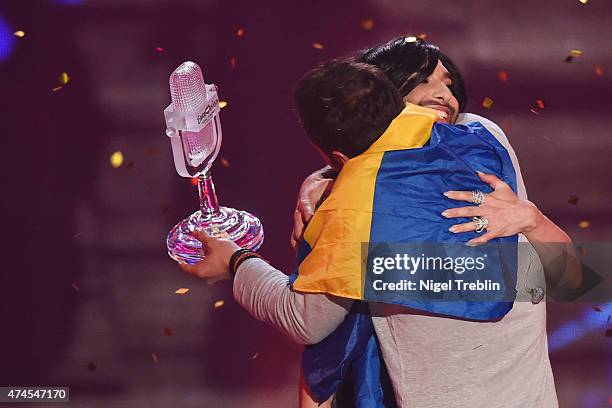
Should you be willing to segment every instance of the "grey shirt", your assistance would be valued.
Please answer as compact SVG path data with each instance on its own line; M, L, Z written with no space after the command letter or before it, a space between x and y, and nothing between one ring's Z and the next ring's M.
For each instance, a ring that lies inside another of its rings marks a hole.
M399 407L469 407L473 408L506 407L554 408L558 406L554 382L548 354L546 331L546 302L535 304L517 301L510 312L498 322L473 322L455 319L414 314L401 307L374 303L370 304L374 326L389 373ZM352 300L319 294L310 294L291 291L286 275L259 259L251 259L244 262L237 271L233 286L235 300L257 319L269 323L299 344L315 344L329 335L343 320L352 305ZM519 245L518 298L525 298L527 287L532 287L540 281L543 274L542 266L536 252L530 244ZM478 121L485 125L508 150L517 172L519 198L527 199L518 161L502 130L491 121L473 114L461 114L457 124ZM528 242L521 234L518 240Z

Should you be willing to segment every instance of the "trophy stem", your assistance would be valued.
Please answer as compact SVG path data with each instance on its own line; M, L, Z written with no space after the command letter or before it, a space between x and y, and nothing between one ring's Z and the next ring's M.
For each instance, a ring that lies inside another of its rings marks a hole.
M205 219L209 219L214 215L219 213L219 205L215 190L214 182L213 182L210 170L206 170L202 175L198 177L198 186L200 205L201 216Z

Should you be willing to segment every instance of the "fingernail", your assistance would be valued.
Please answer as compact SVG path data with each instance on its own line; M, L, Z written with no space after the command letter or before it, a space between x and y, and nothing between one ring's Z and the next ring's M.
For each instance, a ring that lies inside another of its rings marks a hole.
M476 173L483 175L486 174L484 172L480 171L477 170Z
M478 245L474 242L470 241L468 241L465 245L469 247L474 247Z
M440 214L445 217L449 217L449 211L447 210L444 211Z
M445 192L442 194L447 197L449 197L451 195L449 191Z
M454 226L452 226L447 230L453 233L456 233L457 231L457 227L453 225Z

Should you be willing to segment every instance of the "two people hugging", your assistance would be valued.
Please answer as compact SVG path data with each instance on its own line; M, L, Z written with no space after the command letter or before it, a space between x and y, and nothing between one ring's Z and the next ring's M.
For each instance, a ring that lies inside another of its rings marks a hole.
M197 265L180 265L185 272L204 278L232 278L235 300L256 318L269 323L298 343L305 344L300 385L300 406L375 407L476 407L507 406L558 407L547 347L545 301L534 292L545 280L561 287L577 287L582 279L570 237L528 200L518 161L503 131L490 120L463 112L467 101L464 83L457 67L436 46L421 39L398 37L384 44L316 66L299 81L293 94L299 119L314 148L321 154L327 166L308 177L302 186L296 207L292 243L298 252L298 270L290 277L231 241L215 238L202 231L194 233L206 249L207 257ZM459 299L449 302L372 298L363 285L361 246L363 242L421 242L460 243L475 247L487 243L518 243L514 268L507 281L517 300L478 302Z

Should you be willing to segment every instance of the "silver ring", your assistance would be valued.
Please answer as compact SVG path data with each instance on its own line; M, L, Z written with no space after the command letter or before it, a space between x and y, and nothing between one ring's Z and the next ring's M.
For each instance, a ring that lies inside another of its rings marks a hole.
M483 232L486 228L488 224L488 220L484 217L480 216L476 216L472 218L472 220L476 225L475 233L479 233Z
M478 190L474 190L476 191L472 191L472 203L476 205L480 205L484 202L485 196L483 192Z

